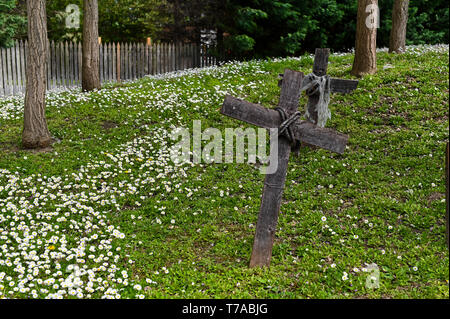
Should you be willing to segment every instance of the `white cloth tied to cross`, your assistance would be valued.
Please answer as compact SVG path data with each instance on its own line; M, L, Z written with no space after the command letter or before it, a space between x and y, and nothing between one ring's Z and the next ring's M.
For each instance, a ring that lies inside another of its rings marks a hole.
M316 110L318 114L317 122L316 125L320 127L324 127L328 119L331 119L331 113L328 106L330 101L331 83L329 75L318 76L313 73L309 73L311 74L306 75L303 81L301 91L305 91L308 96L319 94L319 100L316 106ZM312 101L309 99L306 108L305 116L309 121L314 122L314 120L309 113L309 108Z

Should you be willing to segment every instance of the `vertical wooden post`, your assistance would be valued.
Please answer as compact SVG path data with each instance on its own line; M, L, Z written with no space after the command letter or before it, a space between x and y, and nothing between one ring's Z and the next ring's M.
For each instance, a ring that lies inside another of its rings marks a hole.
M67 83L67 87L71 87L72 85L72 67L70 54L71 48L71 42L66 41L65 44L65 53L66 65Z
M81 88L82 84L82 65L83 61L82 54L82 42L80 42L78 46L78 50L77 55L79 70L78 69L79 85Z
M116 69L117 73L116 78L117 76L117 82L121 82L121 76L120 78L121 69L121 65L120 61L121 61L120 43L117 43L117 52L116 54L117 58L116 65L117 63Z
M47 90L51 89L51 50L50 43L51 42L47 41L47 58L46 56L47 64Z
M139 70L140 76L141 77L142 77L146 74L145 61L145 52L146 52L145 48L146 44L142 43L140 43L139 46L139 66L140 72Z
M132 43L128 43L128 54L127 58L128 62L129 75L128 79L133 79L133 45Z
M73 54L74 64L74 80L75 78L74 86L78 86L80 78L79 77L78 53L78 49L79 45L78 42L74 42Z
M107 44L105 43L106 44L102 44L103 50L103 68L104 78L104 82L107 82L108 78L108 55L107 57L108 53Z
M328 48L317 48L315 51L315 55L313 69L313 73L317 76L323 76L327 74L328 62L330 51ZM318 113L316 108L319 101L319 94L309 97L309 105L308 110L309 116L308 120L313 123L317 125L318 117Z
M167 43L163 43L163 56L164 62L163 67L164 65L164 72L162 73L165 73L169 71L169 65L168 61L169 55L169 44Z
M149 65L148 61L149 55L149 47L151 43L151 39L152 38L148 37L145 45L144 52L144 71L145 75L149 74L149 69L148 65Z
M5 49L1 48L0 49L0 92L3 92L4 96L8 94L6 87L6 64Z
M20 92L24 92L24 77L22 76L22 72L24 68L24 66L21 59L22 53L22 41L16 41L16 43L17 51L16 49L17 59L17 66L18 76L18 84L19 90Z
M99 44L99 77L100 83L102 83L104 82L103 71L104 67L103 58L103 45Z
M140 43L136 43L135 50L135 63L136 73L135 77L138 78L140 77Z
M156 59L155 54L155 48L153 44L151 44L150 49L150 53L151 59L150 63L151 73L153 75L156 73L155 68L155 63Z
M315 55L313 69L313 73L318 76L323 76L327 74L328 65L328 61L330 52L330 49L326 48L317 48L315 51Z
M2 65L3 57L3 50L4 49L0 48L0 95L6 95L5 90L4 92L3 78L4 80L3 67L3 63Z
M111 81L116 81L117 77L116 76L116 72L117 62L116 64L117 59L116 54L117 54L116 45L117 44L113 43L111 45L111 71L112 69L111 77Z
M169 72L173 71L172 58L172 47L171 43L168 43L168 64L169 68L168 70Z
M62 84L61 77L60 57L60 43L56 43L55 47L55 51L56 73L56 85L58 86Z
M60 53L61 71L61 85L65 87L66 87L66 79L67 77L65 69L65 62L64 53L65 55L64 47L64 43L62 42L59 43L60 49Z
M14 80L13 73L14 72L13 57L12 48L7 48L7 55L9 63L7 61L8 65L8 81L11 88L11 91L14 96L16 93L16 89L14 84Z
M285 183L288 164L291 148L291 143L282 135L278 140L278 163L276 173L266 175L264 185L257 225L250 264L250 267L263 266L269 266L271 260L273 243L275 238L275 233L277 225L282 196ZM286 69L284 74L284 78L279 101L279 107L282 107L289 114L295 112L299 106L300 92L303 80L303 73Z
M26 50L25 45L26 41L21 41L21 55L20 59L21 59L22 71L23 89L25 93L26 81L26 65L25 61L26 57Z
M129 72L128 68L129 64L128 61L129 57L128 50L128 43L125 43L124 46L123 57L124 75L124 80L128 80L129 78Z
M104 60L104 82L108 82L108 72L109 74L108 65L108 43L105 43L104 45L103 43Z
M155 61L155 66L156 74L160 74L160 43L158 43L156 44Z
M137 75L137 47L135 43L132 43L132 65L131 63L132 69L132 78L133 80L136 79Z
M50 68L51 79L48 80L51 82L51 88L53 88L56 86L55 79L55 59L54 50L55 52L54 45L54 41L51 41L50 44L50 50L49 48L50 58L48 68Z
M147 38L146 53L146 61L145 63L147 67L147 74L151 74L152 72L152 61L151 63L152 58L151 49L152 45L152 41L150 37Z
M112 45L113 44L109 43L107 45L107 66L108 64L107 71L107 75L108 81L111 81L112 79L112 68L113 64L112 55Z

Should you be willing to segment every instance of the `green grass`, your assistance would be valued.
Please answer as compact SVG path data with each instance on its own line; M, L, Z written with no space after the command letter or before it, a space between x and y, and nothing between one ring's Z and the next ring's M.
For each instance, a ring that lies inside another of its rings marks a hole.
M347 151L342 155L302 147L299 157L291 156L270 269L248 269L264 177L254 164L222 164L176 165L169 160L168 148L175 143L168 138L173 126L192 128L193 120L201 120L203 129L210 127L221 129L250 126L221 115L219 109L226 93L273 108L278 102L277 76L286 68L311 73L313 57L232 63L219 68L159 78L148 78L120 85L109 85L100 91L86 94L75 91L48 94L47 116L50 132L58 141L49 152L31 152L21 148L23 98L4 98L0 103L0 298L43 298L64 288L45 283L47 278L66 279L71 273L66 266L75 264L94 273L94 278L82 273L79 287L83 298L101 298L110 287L123 298L145 297L150 298L449 298L449 257L445 236L445 144L448 139L449 56L447 47L442 50L423 49L400 55L378 54L378 73L360 80L358 89L350 95L332 94L330 108L333 115L327 126L350 136ZM332 77L349 78L353 56L333 54L330 58L329 73ZM379 289L366 288L367 266L373 262L380 268ZM64 289L63 298L72 298L69 287ZM33 265L31 250L40 256ZM86 290L87 282L93 282L93 291ZM87 253L76 256L77 249ZM307 104L303 95L300 106ZM27 282L19 283L31 273Z

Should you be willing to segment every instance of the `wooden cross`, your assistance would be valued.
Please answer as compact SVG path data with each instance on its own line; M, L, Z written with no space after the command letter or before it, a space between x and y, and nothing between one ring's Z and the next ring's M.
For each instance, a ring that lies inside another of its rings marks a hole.
M317 48L315 51L315 55L313 69L313 73L317 76L323 76L327 74L328 64L328 60L330 52L329 48ZM331 78L330 81L330 89L332 93L349 93L353 91L357 88L358 84L358 80L350 80ZM317 113L316 106L319 101L319 94L309 95L309 104L308 111L310 115L310 120L313 124L317 124L318 115ZM282 78L279 82L280 88L283 80Z
M270 265L272 250L286 176L291 147L291 141L281 134L278 141L278 166L275 173L266 175L252 253L250 267ZM281 116L278 111L244 101L227 95L221 109L221 114L264 128L278 128L282 122ZM339 153L343 153L348 140L348 136L327 128L321 128L309 122L297 120L291 127L294 136L296 140ZM296 111L298 107L304 74L299 72L286 69L284 74L278 106L290 115Z

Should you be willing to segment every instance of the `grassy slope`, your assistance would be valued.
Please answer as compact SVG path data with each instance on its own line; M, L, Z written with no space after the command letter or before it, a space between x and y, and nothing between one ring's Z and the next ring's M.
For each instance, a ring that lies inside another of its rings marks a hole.
M444 144L448 137L448 49L442 53L430 52L419 54L389 55L383 52L378 55L379 73L361 80L358 90L350 95L332 95L330 107L333 115L327 126L350 135L348 149L342 156L321 150L302 149L299 157L291 156L271 269L247 269L264 178L253 164L216 164L177 167L168 162L166 153L167 131L171 125L192 127L192 120L202 119L202 128L215 127L223 131L227 127L247 126L218 113L225 91L272 108L278 101L277 75L287 68L311 72L312 57L234 64L200 73L164 79L151 78L89 94L66 92L49 96L47 114L51 133L62 141L54 145L54 152L36 154L20 149L21 115L21 99L0 100L0 108L11 107L7 119L0 117L0 169L5 169L0 177L0 216L8 201L20 206L19 196L29 196L31 202L36 191L30 190L31 186L47 185L38 180L43 176L62 176L64 185L86 184L85 194L98 195L102 182L116 193L117 204L104 194L105 203L82 201L103 214L103 222L114 225L126 235L124 239L112 238L112 247L122 247L115 263L119 269L126 269L132 283L125 287L111 277L109 285L117 288L123 298L141 294L153 298L400 298L448 298L449 261L445 241L445 211ZM329 75L349 79L352 55L330 57ZM65 230L69 246L77 247L80 232L51 217L47 220L61 226L52 232L58 236ZM364 268L375 262L380 269L380 289L365 289L367 275ZM15 171L20 180L30 176L32 183L17 184L13 193L2 189ZM15 211L5 210L0 221L0 232L6 235ZM12 292L5 279L0 279L0 289L7 297L28 297L29 293ZM64 198L59 194L44 204L44 212L54 211ZM0 263L0 270L14 278L18 275L12 267ZM17 246L10 235L0 239L0 245ZM37 208L29 208L33 219L41 226ZM74 201L80 201L79 190L72 186ZM88 172L78 180L71 173ZM136 282L145 288L139 291L131 288ZM81 216L76 219L81 227L87 220ZM155 178L155 183L143 183L144 178ZM57 260L63 267L73 261ZM100 289L91 296L98 297L104 293ZM109 176L98 175L103 171L111 171ZM86 261L91 269L95 262ZM106 170L104 163L113 165Z

